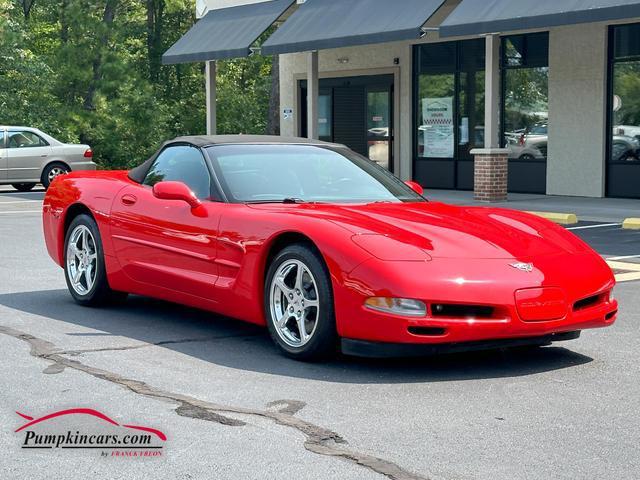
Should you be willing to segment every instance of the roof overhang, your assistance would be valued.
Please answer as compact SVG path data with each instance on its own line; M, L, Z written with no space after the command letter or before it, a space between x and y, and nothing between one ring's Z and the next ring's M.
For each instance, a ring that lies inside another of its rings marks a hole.
M441 25L439 31L441 37L464 36L554 27L558 26L603 21L611 21L640 16L640 0L471 0L463 0Z
M162 60L164 64L172 64L223 59L229 58L246 57L251 53L251 47L262 34L266 31L294 4L296 0L271 0L254 3L211 10L200 20L163 55Z
M418 39L424 34L422 27L445 2L445 0L403 0L400 5L396 2L388 0L306 0L284 23L280 28L265 41L262 47L263 54L276 54L325 49L414 39Z

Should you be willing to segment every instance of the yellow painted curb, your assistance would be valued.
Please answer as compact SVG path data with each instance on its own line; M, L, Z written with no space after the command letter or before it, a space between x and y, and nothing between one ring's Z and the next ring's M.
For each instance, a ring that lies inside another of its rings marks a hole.
M628 218L624 220L622 227L624 229L640 229L640 218Z
M572 213L545 212L530 211L526 213L528 213L536 215L547 219L559 224L564 225L570 225L578 223L578 219L576 215Z

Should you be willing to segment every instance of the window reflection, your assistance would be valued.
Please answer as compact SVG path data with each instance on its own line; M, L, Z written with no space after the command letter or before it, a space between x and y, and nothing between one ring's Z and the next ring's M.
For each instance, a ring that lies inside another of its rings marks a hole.
M379 164L386 169L390 169L390 142L391 94L388 88L381 90L373 89L367 90L367 140L368 158Z
M509 158L527 161L547 161L548 127L548 33L520 35L503 38L503 66L504 84L503 127L504 135L503 140L505 147L509 149Z
M611 142L609 161L617 163L640 162L640 33L640 25L627 25L615 28L614 34L613 83L613 97L611 103L611 116L613 128Z

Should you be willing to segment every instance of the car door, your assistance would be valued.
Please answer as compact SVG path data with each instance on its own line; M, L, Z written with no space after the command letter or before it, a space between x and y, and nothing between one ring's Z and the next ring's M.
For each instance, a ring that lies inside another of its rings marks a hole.
M6 181L7 177L7 170L8 164L7 151L5 141L5 130L0 129L0 182Z
M218 277L216 257L218 229L223 203L216 200L217 194L212 184L211 173L199 148L186 145L173 145L166 148L156 157L142 183L127 186L116 195L111 212L111 236L115 254L123 271L135 281L193 295L215 301L214 286ZM152 186L161 181L179 181L185 183L202 201L202 205L194 210L184 201L160 199L154 196Z
M8 174L8 181L31 181L36 182L40 181L42 169L51 153L51 148L48 142L35 133L27 130L9 129L7 136Z

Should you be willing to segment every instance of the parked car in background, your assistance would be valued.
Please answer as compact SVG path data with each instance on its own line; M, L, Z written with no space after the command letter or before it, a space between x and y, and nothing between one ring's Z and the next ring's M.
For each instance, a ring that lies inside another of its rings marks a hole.
M548 142L548 124L537 124L527 130L523 129L505 133L506 145L509 150L509 158L523 160L546 160L547 156ZM640 135L631 136L632 128L627 126L625 130L621 130L618 126L614 129L614 133L612 145L612 160L617 161L636 161L640 160Z
M59 175L78 170L96 170L96 164L92 161L93 153L90 146L86 145L70 144L63 143L35 128L8 126L0 126L0 184L10 184L19 191L29 191L39 182L47 189L54 178Z
M523 160L545 160L547 155L548 131L548 124L537 124L528 129L523 129L505 133L506 140L509 151L509 158Z
M640 140L640 126L628 125L617 125L613 127L613 131L614 135L620 135L624 136L633 137Z

